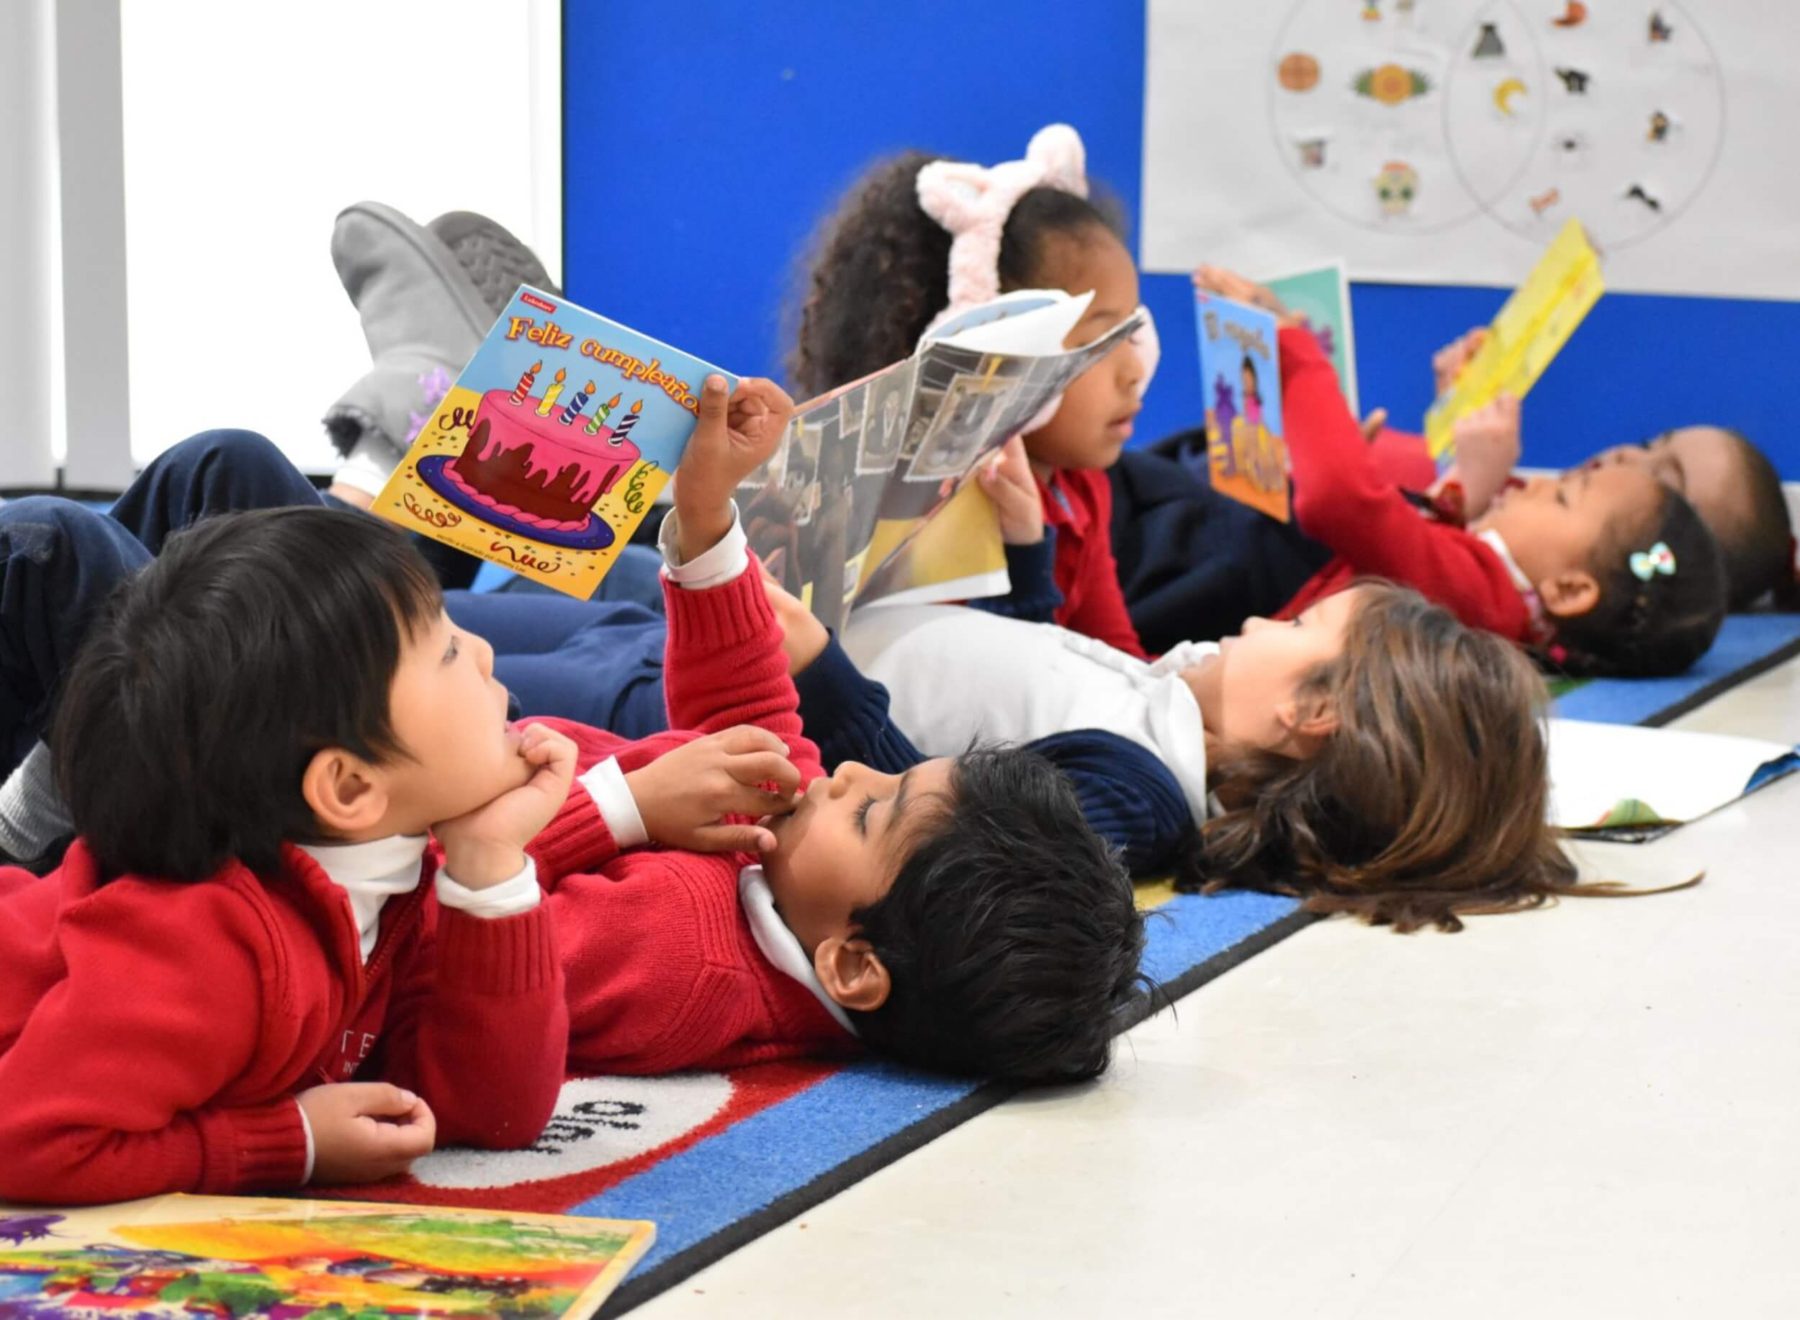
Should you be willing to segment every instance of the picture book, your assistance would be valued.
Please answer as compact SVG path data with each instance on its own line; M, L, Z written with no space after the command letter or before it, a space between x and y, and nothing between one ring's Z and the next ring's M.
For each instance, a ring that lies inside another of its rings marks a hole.
M1781 743L1735 736L1552 718L1548 723L1551 823L1565 830L1616 841L1635 842L1651 839L1731 803L1767 783L1800 769L1800 753Z
M1605 291L1598 256L1578 220L1570 218L1524 282L1513 292L1491 325L1486 339L1448 392L1435 401L1424 419L1428 446L1442 471L1453 458L1453 426L1457 420L1504 393L1523 398Z
M1031 421L1077 377L1139 327L1139 317L1129 318L1093 344L1065 351L1062 341L1085 311L1092 296L1028 290L1005 295L959 315L925 338L913 356L801 405L776 453L741 485L737 500L751 546L771 573L830 627L838 627L854 604L880 599L943 600L1002 594L1009 588L996 515L981 488L964 480L981 460Z
M1354 415L1361 417L1349 285L1344 265L1340 260L1261 282L1288 308L1299 315L1318 340L1337 373L1341 389Z
M170 1195L144 1201L63 1211L0 1209L0 1315L23 1317L82 1315L137 1317L229 1316L239 1320L296 1320L374 1316L444 1317L509 1316L578 1319L591 1316L653 1242L655 1226L647 1222L361 1203Z
M1266 310L1197 291L1196 308L1210 480L1214 489L1284 523L1290 519L1288 453L1284 438L1276 317Z
M700 388L706 375L719 369L556 296L522 285L420 432L374 504L374 511L399 524L579 598L591 595L670 476L696 424Z

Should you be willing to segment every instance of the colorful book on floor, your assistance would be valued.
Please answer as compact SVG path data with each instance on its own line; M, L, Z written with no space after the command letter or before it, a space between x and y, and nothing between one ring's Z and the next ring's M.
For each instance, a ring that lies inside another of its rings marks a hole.
M1651 838L1724 807L1764 784L1800 769L1800 754L1791 746L1750 738L1564 719L1549 720L1549 752L1552 824L1569 831L1632 842Z
M720 369L553 295L521 286L432 415L422 419L409 451L374 503L374 511L400 524L574 596L590 597L671 475L694 426L703 378Z
M1196 309L1210 481L1213 489L1283 522L1289 521L1289 459L1284 437L1276 319L1269 311L1197 291Z
M134 1316L215 1315L247 1320L403 1315L413 1317L524 1316L577 1320L592 1315L654 1241L654 1225L644 1221L588 1219L533 1213L318 1201L172 1195L117 1205L65 1210L0 1209L0 1314L25 1317L79 1315Z
M1579 221L1569 219L1522 285L1518 286L1489 327L1487 337L1449 391L1433 403L1425 418L1427 443L1440 468L1447 467L1452 457L1454 422L1505 393L1522 399L1605 291L1598 257Z
M770 571L829 626L837 627L853 604L881 599L948 600L1002 594L1009 589L997 520L984 493L963 479L998 446L1025 426L1085 370L1140 326L1136 315L1083 348L1064 350L1063 340L1085 312L1092 296L1028 290L1007 294L953 318L922 341L912 357L802 404L779 451L741 485L737 498L751 544Z
M1361 416L1359 398L1349 284L1343 261L1335 261L1327 264L1262 281L1283 305L1299 315L1318 340L1337 373L1341 389L1354 415Z

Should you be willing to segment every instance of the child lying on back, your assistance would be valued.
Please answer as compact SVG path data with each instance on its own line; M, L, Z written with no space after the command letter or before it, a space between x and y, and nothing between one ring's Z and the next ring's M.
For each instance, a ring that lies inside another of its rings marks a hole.
M802 726L778 626L739 524L730 493L775 448L789 403L766 381L739 386L747 404L767 397L780 407L760 429L744 407L725 426L722 381L702 393L701 422L678 470L674 510L663 526L668 622L666 693L673 732L634 743L572 725L584 782L615 773L626 790L572 831L556 825L533 848L558 922L571 1004L570 1063L579 1070L648 1073L867 1047L921 1067L1037 1082L1091 1077L1106 1066L1114 1012L1136 985L1143 934L1126 873L1090 827L1067 780L1043 758L1022 750L971 751L886 774L851 760L827 777Z

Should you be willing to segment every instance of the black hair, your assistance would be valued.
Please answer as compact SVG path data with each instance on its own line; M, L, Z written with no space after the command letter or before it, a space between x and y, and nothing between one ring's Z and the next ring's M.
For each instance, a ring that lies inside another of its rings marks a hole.
M1126 869L1083 818L1079 800L1066 777L1039 754L1021 748L978 748L957 758L951 771L952 803L928 825L885 896L851 917L891 974L891 994L879 1008L851 1015L868 1046L919 1068L1032 1083L1070 1082L1095 1076L1106 1068L1118 1011L1146 981L1138 970L1145 934Z
M910 356L923 332L947 303L951 235L920 207L915 189L919 168L941 157L910 151L875 164L850 188L836 212L826 219L813 244L798 303L798 324L787 366L791 385L799 397L811 398ZM1037 187L1022 194L1004 225L997 267L1001 291L1033 286L1040 280L1047 239L1054 235L1080 240L1097 229L1123 239L1123 224L1114 206L1049 187Z
M179 881L203 880L233 857L257 871L275 870L283 842L318 838L318 826L301 793L303 770L317 751L338 746L374 762L404 754L389 720L390 690L405 639L430 623L443 604L435 577L401 532L366 514L314 508L285 508L219 515L170 538L158 559L119 588L83 646L60 698L52 740L60 789L75 825L107 878L129 873Z
M1683 673L1708 650L1722 625L1728 597L1724 558L1717 542L1686 498L1675 490L1658 485L1658 505L1648 520L1633 530L1620 529L1602 537L1589 567L1599 585L1599 598L1592 611L1554 619L1554 647L1549 653L1567 673L1583 676L1653 677ZM1665 546L1672 558L1672 572L1663 572L1661 563L1637 559L1650 554Z
M1779 476L1770 459L1741 432L1721 427L1733 441L1744 466L1744 487L1748 513L1742 523L1714 530L1723 553L1729 588L1729 609L1743 610L1773 591L1775 606L1787 610L1799 608L1792 521Z

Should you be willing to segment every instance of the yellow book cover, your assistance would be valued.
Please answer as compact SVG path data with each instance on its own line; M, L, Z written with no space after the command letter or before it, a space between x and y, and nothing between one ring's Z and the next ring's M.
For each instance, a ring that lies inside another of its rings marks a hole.
M1598 256L1577 219L1569 219L1522 285L1515 290L1490 326L1487 338L1448 392L1435 402L1426 415L1426 436L1431 454L1443 468L1452 459L1452 428L1458 419L1489 403L1503 392L1522 399L1605 291Z
M701 382L718 368L528 285L518 290L374 502L374 511L394 522L574 596L590 597L668 480L695 426Z
M175 1195L124 1204L57 1211L0 1209L0 1314L33 1317L71 1314L146 1317L212 1315L257 1320L393 1315L430 1318L513 1315L579 1320L592 1315L654 1241L654 1224L514 1212L262 1198Z

